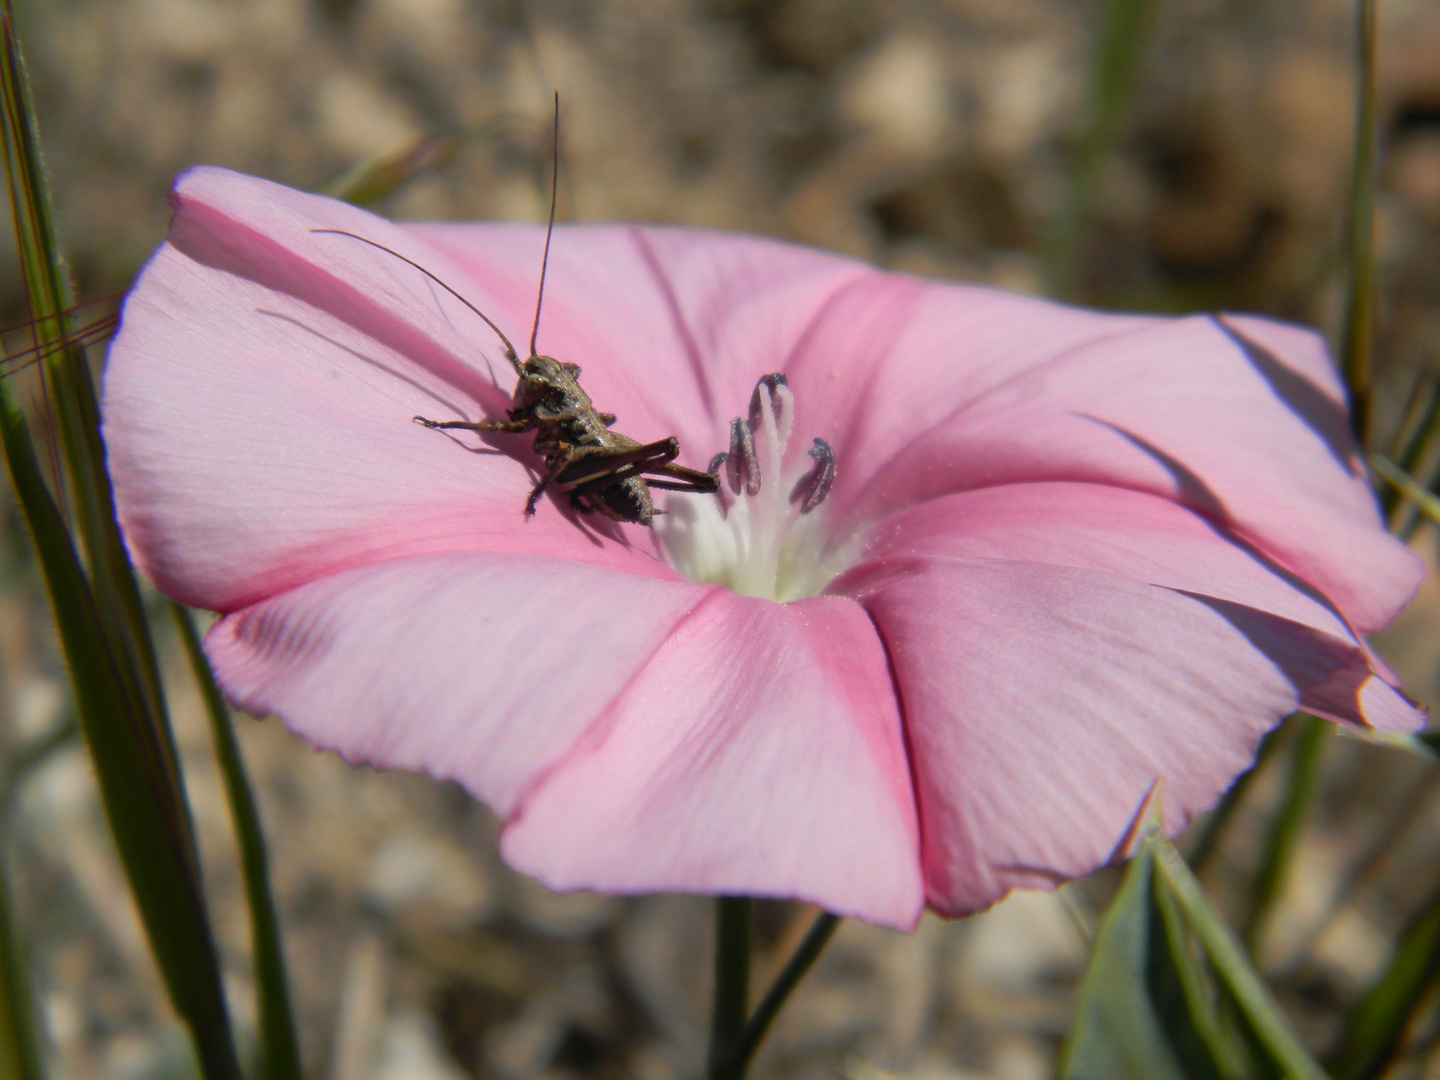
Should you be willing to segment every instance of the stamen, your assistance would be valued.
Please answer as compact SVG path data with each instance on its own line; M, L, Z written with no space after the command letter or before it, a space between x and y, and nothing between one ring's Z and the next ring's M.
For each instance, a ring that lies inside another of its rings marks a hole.
M790 495L790 503L801 502L800 513L805 516L823 503L833 484L836 473L836 465L834 451L826 440L816 437L808 454L816 463L815 467L797 482Z
M656 520L656 532L672 565L692 581L721 585L743 596L766 598L781 602L822 595L828 583L854 563L864 538L859 530L836 537L826 512L812 513L828 498L837 474L836 456L829 442L815 437L808 452L811 464L789 450L798 410L785 376L774 372L758 380L749 403L748 414L731 420L728 451L716 454L709 463L709 475L725 477L715 501L677 497L667 503L671 516Z
M729 453L721 452L713 456L707 469L707 475L718 478L721 470L729 458ZM714 493L720 508L721 519L727 518L728 506L723 485L717 485Z
M778 391L780 387L788 387L788 382L784 373L772 373L761 377L753 390L749 407L748 426L752 432L758 432L761 426L764 406L763 396L765 388L770 391L771 408L776 415L777 427L784 425L784 419L781 415L785 398L791 397L788 393L782 397Z
M732 492L738 496L742 490L752 496L757 495L761 488L761 473L752 430L743 419L737 417L732 421L730 449L725 463L727 479Z

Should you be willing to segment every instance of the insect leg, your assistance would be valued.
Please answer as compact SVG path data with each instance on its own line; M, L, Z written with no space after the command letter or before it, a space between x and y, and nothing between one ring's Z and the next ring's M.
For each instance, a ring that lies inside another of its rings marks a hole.
M650 471L657 471L658 467L672 461L679 453L678 439L670 438L619 452L603 447L577 447L573 458L564 467L556 478L559 482L578 485L601 479L618 481Z
M525 515L532 516L539 498L552 484L558 482L570 484L577 483L566 475L586 460L597 457L612 458L617 455L608 454L605 447L571 447L566 457L548 472L532 490L526 504ZM598 471L591 472L580 482L593 481L611 482L613 471L602 462ZM556 443L554 448L559 449L560 444ZM537 439L537 447L541 445Z
M702 493L713 493L719 490L718 474L704 473L668 462L662 462L654 466L641 469L646 475L646 482L649 486L661 489ZM655 474L671 478L665 481L647 474Z
M429 429L459 429L486 432L518 433L533 429L536 425L530 420L466 422L462 421L441 422L427 419L416 415L412 420Z
M705 494L712 494L718 490L718 485L702 481L669 481L656 479L646 474L644 480L648 487L665 490Z

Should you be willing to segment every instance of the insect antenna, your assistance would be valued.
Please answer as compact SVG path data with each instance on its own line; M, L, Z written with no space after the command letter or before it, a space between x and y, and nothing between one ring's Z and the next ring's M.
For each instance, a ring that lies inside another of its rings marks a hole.
M59 340L33 346L0 356L0 378L8 377L26 369L37 363L71 348L87 348L102 341L114 333L120 321L117 313L104 316L73 331ZM43 320L32 320L14 327L0 330L0 336L16 330L24 329ZM46 316L53 320L55 316Z
M55 340L38 341L35 331L43 325L54 324L67 317L72 318L81 312L98 306L118 304L124 293L117 292L77 304L63 312L41 316L0 328L0 341L7 341L12 335L29 330L32 343L29 347L0 354L0 378L8 377L52 356L71 348L86 348L103 340L114 332L119 323L119 312L112 312L77 328L73 328Z
M346 230L321 228L308 230L312 233L345 236L369 245L397 258L424 274L430 280L444 289L485 322L497 335L504 344L507 356L519 371L520 366L517 353L512 343L494 322L474 305L453 288L436 275L413 260L377 242Z
M542 265L537 296L536 310L529 347L530 355L534 357L537 353L536 344L540 319L546 273L548 266L548 257L555 219L558 185L559 96L556 89L554 96L554 109L552 155L552 186L547 230L542 258Z

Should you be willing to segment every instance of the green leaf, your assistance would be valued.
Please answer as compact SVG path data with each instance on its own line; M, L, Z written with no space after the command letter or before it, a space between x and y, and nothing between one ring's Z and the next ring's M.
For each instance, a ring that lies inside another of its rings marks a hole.
M1144 838L1119 891L1102 921L1077 995L1072 1023L1062 1052L1058 1075L1064 1080L1246 1080L1273 1077L1295 1080L1323 1080L1324 1074L1296 1040L1228 928L1210 906L1178 853L1164 839L1152 834Z
M1435 895L1413 921L1391 955L1388 964L1350 1013L1344 1030L1327 1062L1333 1074L1341 1080L1364 1080L1381 1075L1399 1052L1407 1029L1423 1001L1440 980L1440 894Z

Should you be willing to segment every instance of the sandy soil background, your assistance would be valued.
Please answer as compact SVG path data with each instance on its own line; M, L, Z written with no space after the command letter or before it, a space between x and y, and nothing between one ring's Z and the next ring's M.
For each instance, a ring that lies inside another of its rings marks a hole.
M761 232L855 254L895 268L1039 293L1087 112L1089 57L1103 4L1068 0L493 0L57 0L20 9L65 241L83 297L121 290L164 233L166 189L175 172L205 161L316 189L359 161L430 133L467 132L454 158L377 206L390 217L543 219L551 89L563 95L562 219L672 222ZM351 769L289 737L274 720L237 722L263 803L311 1076L333 1080L446 1080L455 1076L692 1078L701 1062L708 988L709 903L691 898L556 897L498 863L492 818L457 789L410 776ZM1168 0L1153 3L1129 103L1096 174L1095 204L1076 246L1072 295L1089 304L1162 310L1231 307L1333 327L1338 305L1340 220L1351 146L1353 11L1343 0ZM1082 924L1114 886L1104 875L1059 898L1025 894L965 923L928 918L911 938L847 924L774 1033L757 1076L834 1077L848 1056L928 1079L1033 1080L1050 1074L1085 951ZM184 1041L164 1003L101 818L83 750L71 743L28 777L10 816L9 849L58 1077L154 1078L185 1075ZM1287 1008L1310 1045L1322 1049L1408 915L1436 886L1436 770L1400 755L1334 739L1321 804L1302 841L1295 878L1263 951ZM1392 425L1416 375L1440 358L1440 7L1431 0L1389 0L1381 6L1384 161L1377 227L1383 286L1381 419ZM0 604L0 747L14 751L64 716L64 673L11 510ZM236 1010L250 1015L248 943L228 819L196 697L175 657L176 713ZM1419 698L1440 701L1435 643L1440 607L1433 586L1383 645ZM1207 880L1230 911L1243 911L1245 874L1281 777L1262 777ZM806 912L778 902L762 906L761 976L805 928ZM0 311L21 317L12 239L0 238ZM1330 902L1370 856L1375 868L1340 908Z

